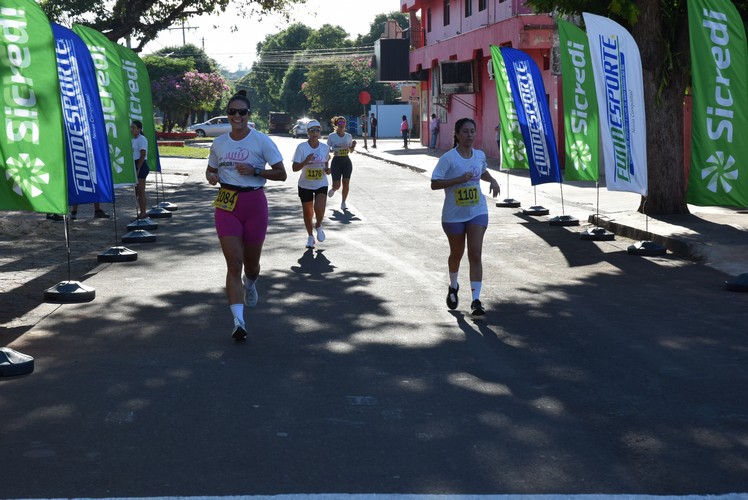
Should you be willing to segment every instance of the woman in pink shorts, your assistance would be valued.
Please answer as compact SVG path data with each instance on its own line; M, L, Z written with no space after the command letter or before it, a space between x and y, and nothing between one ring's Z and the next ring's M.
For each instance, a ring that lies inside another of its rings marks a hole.
M272 140L266 135L248 126L250 115L250 103L245 91L240 91L228 102L227 115L233 130L216 138L211 146L206 178L211 185L220 184L221 188L213 204L215 208L215 226L227 265L226 284L226 293L234 324L232 336L235 340L246 340L247 330L244 320L244 306L253 307L258 303L258 293L255 285L260 271L260 259L268 223L268 207L263 188L267 180L285 181L287 177L281 154Z

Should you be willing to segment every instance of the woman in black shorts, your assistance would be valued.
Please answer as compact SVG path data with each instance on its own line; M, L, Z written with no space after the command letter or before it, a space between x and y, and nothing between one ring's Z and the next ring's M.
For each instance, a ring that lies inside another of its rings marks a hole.
M332 123L335 128L335 132L329 135L327 144L334 155L331 164L331 170L333 182L333 186L328 193L331 198L340 187L342 178L342 201L340 206L341 210L347 210L346 200L348 195L351 175L352 173L352 164L349 155L355 151L356 142L349 133L345 132L347 120L342 116L332 118Z

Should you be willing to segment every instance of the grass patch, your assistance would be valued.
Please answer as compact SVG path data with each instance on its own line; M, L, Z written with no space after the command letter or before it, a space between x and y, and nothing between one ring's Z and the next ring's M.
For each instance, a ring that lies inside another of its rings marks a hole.
M208 147L196 147L185 145L184 147L168 146L159 146L159 156L164 157L178 157L198 159L207 159L210 151Z

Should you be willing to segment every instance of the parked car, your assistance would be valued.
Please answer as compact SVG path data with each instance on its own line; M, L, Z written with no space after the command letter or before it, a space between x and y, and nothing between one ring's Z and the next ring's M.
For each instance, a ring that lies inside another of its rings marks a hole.
M215 137L231 131L231 124L230 124L227 116L218 116L220 117L215 117L205 122L192 125L188 127L188 130L195 132L198 137ZM255 128L254 122L249 122L248 124L250 128Z
M220 117L215 117L205 122L192 125L188 127L188 130L195 132L198 137L215 137L231 131L231 125L228 120L228 116L218 116Z
M291 132L294 138L298 138L301 135L307 135L307 124L312 120L308 118L303 118L297 120L295 125L292 127Z

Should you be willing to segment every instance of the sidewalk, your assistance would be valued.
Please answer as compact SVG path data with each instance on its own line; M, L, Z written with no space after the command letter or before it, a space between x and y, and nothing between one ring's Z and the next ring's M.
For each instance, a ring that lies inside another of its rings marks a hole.
M520 208L495 208L495 210L523 210L538 204L550 210L549 215L538 218L544 220L561 215L568 215L580 219L579 231L597 225L619 236L639 240L649 240L665 247L671 252L687 259L702 262L729 275L736 276L748 272L748 209L741 210L719 207L704 207L689 205L690 214L646 216L638 212L640 197L637 193L609 191L601 185L599 189L590 182L565 182L561 184L545 184L532 188L528 171L498 171L498 159L489 158L489 168L494 169L503 190L497 201L511 198L521 202ZM375 150L368 140L369 150L363 149L363 141L359 139L358 153L383 160L430 176L443 150L431 150L414 140L408 149L402 149L402 139L379 139ZM595 223L595 214L599 214L599 222Z

